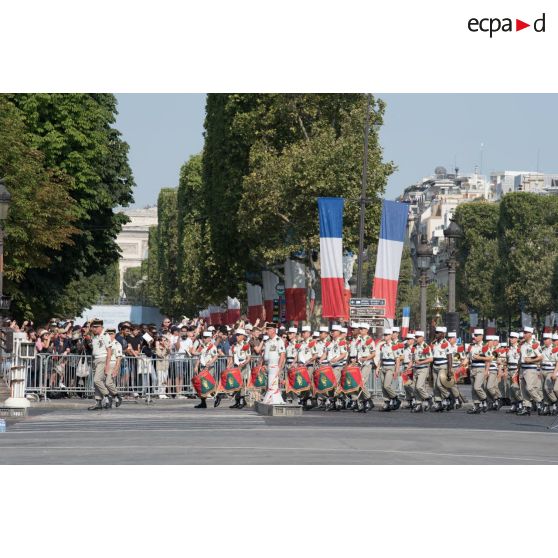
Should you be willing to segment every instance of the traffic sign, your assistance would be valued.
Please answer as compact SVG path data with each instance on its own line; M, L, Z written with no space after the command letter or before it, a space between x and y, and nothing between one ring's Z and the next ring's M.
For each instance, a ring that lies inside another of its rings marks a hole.
M350 307L350 316L352 317L381 316L385 316L385 308L373 307Z
M383 327L384 325L384 319L382 318L362 318L362 321L367 323L368 324L372 327Z
M385 307L386 303L386 299L362 298L351 298L349 301L349 307Z

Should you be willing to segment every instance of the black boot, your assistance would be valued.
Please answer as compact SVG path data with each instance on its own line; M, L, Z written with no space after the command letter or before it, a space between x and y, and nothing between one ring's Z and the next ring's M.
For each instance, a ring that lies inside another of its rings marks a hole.
M430 409L430 412L439 412L443 411L443 408L441 402L436 401Z
M471 409L467 410L467 414L479 414L482 412L482 408L481 405L477 404L474 404L474 405Z
M517 412L517 416L523 416L527 415L530 416L531 414L531 408L529 407L524 406Z
M426 406L422 409L426 412L430 411L432 409L433 405L433 401L431 397L429 397L426 401Z
M510 408L505 412L508 414L516 413L518 409L518 407L517 403L513 403Z
M391 401L386 401L388 402L384 402L384 406L379 410L382 412L389 412L392 410Z
M202 398L200 404L199 404L193 407L195 408L207 408L206 398Z
M96 404L94 406L88 407L88 410L92 411L93 410L101 410L103 409L102 400L96 400Z
M113 399L111 395L109 395L105 397L104 408L108 409L112 408L113 403Z
M240 397L239 395L235 395L235 403L228 408L232 409L239 408L240 402Z
M114 396L115 403L115 407L118 408L122 403L122 397L118 394Z
M239 400L238 410L239 409L241 409L245 407L246 405L247 404L244 396L241 396Z
M499 411L499 410L502 406L502 400L500 399L496 399L493 404L493 410L495 411Z
M217 394L214 399L214 408L218 407L220 405L222 397L222 394Z
M419 403L415 403L415 404L411 410L412 413L418 413L423 412L424 409L423 408L422 402L417 402Z

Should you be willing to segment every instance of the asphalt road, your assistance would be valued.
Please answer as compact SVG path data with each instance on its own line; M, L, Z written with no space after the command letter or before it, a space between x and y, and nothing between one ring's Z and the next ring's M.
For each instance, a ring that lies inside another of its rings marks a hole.
M382 413L375 410L364 415L346 411L326 413L314 410L296 418L262 417L249 409L229 410L227 400L217 409L198 410L193 408L195 400L158 402L152 405L125 403L120 409L89 413L85 408L90 402L48 404L36 404L26 419L8 422L7 432L0 434L0 464L558 464L558 429L548 431L554 417L519 417L499 411L470 416L463 410L446 413L412 414L408 411Z

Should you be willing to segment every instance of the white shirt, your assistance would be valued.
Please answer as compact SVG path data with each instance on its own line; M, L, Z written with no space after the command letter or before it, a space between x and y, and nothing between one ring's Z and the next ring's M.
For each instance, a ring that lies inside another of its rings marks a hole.
M111 340L109 335L103 330L100 335L94 335L92 339L92 355L94 359L101 359L106 358L107 352L108 354L108 349L111 345Z
M190 355L190 350L193 346L193 342L191 338L187 337L189 338L184 339L180 338L180 346L177 352L180 354L186 354Z
M111 358L111 362L116 362L117 358L118 358L123 356L123 352L122 345L116 339L110 343L111 349L112 349Z
M264 349L264 361L269 365L276 365L279 363L280 355L286 352L285 345L283 339L276 335L275 337L269 339L265 342Z

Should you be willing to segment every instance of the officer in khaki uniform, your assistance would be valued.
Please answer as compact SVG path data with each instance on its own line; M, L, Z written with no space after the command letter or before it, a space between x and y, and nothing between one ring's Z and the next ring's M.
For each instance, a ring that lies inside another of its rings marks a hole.
M332 367L336 380L337 384L339 383L343 366L346 365L348 357L348 349L343 334L346 333L346 329L339 325L332 325L331 330L331 342L327 344L321 358L321 362L325 364L327 362ZM337 396L332 396L326 402L326 410L336 410Z
M432 397L426 389L426 383L429 373L430 365L433 361L431 347L424 341L424 332L419 330L415 332L416 342L414 346L413 361L413 367L415 402L414 406L411 412L417 412L428 411L432 406ZM426 401L426 407L424 404Z
M103 329L103 320L96 319L91 322L91 329L93 334L92 343L92 350L94 374L95 399L97 403L93 406L88 408L88 410L97 410L112 407L113 398L116 398L116 405L119 406L122 400L115 386L112 374L111 361L112 355L111 338Z
M544 405L542 414L545 415L555 414L557 406L557 397L554 390L556 381L556 374L558 371L558 351L553 345L551 333L543 333L543 344L542 353L543 359L541 363L541 373L543 376L543 385Z
M122 346L120 342L116 340L116 328L107 328L105 333L108 333L111 340L111 359L110 363L111 367L111 371L110 373L112 381L114 382L114 378L118 378L120 372L123 355L123 350ZM122 398L118 393L115 398L115 407L119 407L122 402Z
M213 368L218 356L218 351L212 335L213 335L211 331L204 331L202 335L202 343L199 350L199 359L196 363L195 368L195 372L198 373L205 368L213 374ZM193 408L207 408L207 397L200 397L200 403ZM214 407L217 407L220 403L221 399L219 394L217 394L214 400Z
M519 335L517 332L511 332L508 339L509 345L506 354L506 367L507 377L506 381L509 388L510 399L512 404L510 408L506 413L516 413L522 406L521 390L520 389L518 365L520 356Z
M473 407L466 412L469 414L477 414L487 411L487 395L485 390L486 378L485 371L489 362L492 357L486 357L485 354L489 349L483 345L483 341L484 329L474 329L473 336L473 343L470 345L467 359L470 368L471 382L473 386Z
M523 402L523 408L516 413L521 416L531 414L532 407L534 402L539 413L542 413L543 407L543 399L541 378L537 367L543 358L540 346L533 337L533 328L526 325L523 329L523 342L520 349L520 383Z

